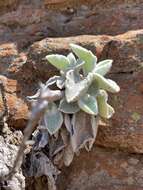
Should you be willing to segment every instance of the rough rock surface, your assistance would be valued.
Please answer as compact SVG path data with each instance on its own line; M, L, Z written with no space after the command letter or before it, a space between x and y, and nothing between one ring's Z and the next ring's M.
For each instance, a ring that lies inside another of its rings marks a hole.
M8 118L8 122L9 126L13 127L14 128L21 128L25 126L28 118L28 107L26 103L23 101L25 100L20 97L21 88L18 83L17 80L11 79L4 76L0 75L0 79L3 83L5 88L5 94L7 102L8 109L9 113ZM0 97L0 110L4 110L3 105L2 99Z
M143 189L143 168L142 155L136 155L120 152L114 150L97 148L93 148L92 152L88 153L86 152L77 157L69 168L65 168L65 170L61 173L63 174L59 179L58 190L78 190L76 189L85 190L94 190L92 189L101 190L139 190Z
M53 67L47 64L43 58L48 54L53 53L59 53L66 54L70 51L68 44L71 42L77 43L93 51L97 56L99 60L109 58L114 60L113 67L109 76L115 80L120 85L121 89L119 94L110 97L110 103L115 107L116 113L110 121L103 121L99 128L96 144L97 145L105 148L94 148L91 153L82 153L80 157L77 157L70 168L63 170L63 175L59 184L61 190L92 189L103 190L107 189L134 190L139 190L143 189L143 185L142 181L143 175L142 167L143 139L143 97L143 87L142 83L143 77L143 10L143 0L121 0L117 1L113 0L81 0L77 1L73 0L46 0L42 1L38 0L22 0L0 0L0 80L2 80L5 86L7 103L9 110L8 123L10 127L17 129L25 127L28 117L28 104L26 98L27 95L32 95L36 91L39 81L44 81L57 72ZM3 108L2 101L0 97L0 112ZM38 186L41 182L41 179L34 184ZM122 150L122 152L115 152L116 148ZM141 155L132 155L131 153L138 153ZM130 153L125 153L126 150ZM30 190L33 188L29 186ZM108 148L114 148L113 150Z
M143 0L107 0L101 0L103 1L95 0L66 0L50 0L37 1L33 0L29 1L25 0L22 1L18 0L5 0L0 2L2 11L0 11L1 16L0 25L0 41L6 42L10 41L13 42L17 42L19 47L28 47L31 42L42 39L48 36L72 36L84 34L90 34L94 35L101 34L106 34L115 35L126 32L132 30L141 29L143 24L143 11L142 13L143 5Z
M15 145L19 145L20 141L20 140L22 137L22 133L19 131L12 133L9 129L7 132L9 133L5 134L5 138L2 138L4 137L0 135L0 189L11 190L16 190L14 189L20 190L24 190L25 188L25 178L22 174L21 168L16 174L15 174L11 180L4 181L4 176L7 175L13 166L14 161L18 150L18 146Z

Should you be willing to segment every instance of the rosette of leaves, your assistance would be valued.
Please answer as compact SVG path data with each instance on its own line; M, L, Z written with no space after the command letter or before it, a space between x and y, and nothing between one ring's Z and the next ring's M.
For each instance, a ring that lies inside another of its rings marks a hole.
M98 121L99 117L105 118L107 119L111 118L114 113L114 110L111 105L108 104L108 96L107 92L115 93L119 92L120 88L113 80L105 78L105 75L110 71L112 64L112 60L109 59L101 61L97 63L97 58L91 51L84 48L78 45L74 44L70 44L73 53L70 53L66 56L57 54L47 55L46 58L49 64L51 64L59 70L60 76L54 76L47 81L45 85L42 87L46 93L57 93L57 91L61 91L63 94L62 98L54 101L49 100L47 108L44 114L42 120L41 118L42 123L48 131L50 137L54 136L66 129L66 133L69 138L69 144L65 146L68 147L68 150L72 156L74 152L78 152L80 148L84 147L88 150L90 150L95 140L97 132L98 126ZM37 100L41 91L39 90L36 95L29 98L33 100ZM51 90L53 85L56 85L57 89L58 90ZM70 152L69 150L69 146L70 144ZM68 155L66 152L65 150L65 154ZM69 159L67 162L70 163Z

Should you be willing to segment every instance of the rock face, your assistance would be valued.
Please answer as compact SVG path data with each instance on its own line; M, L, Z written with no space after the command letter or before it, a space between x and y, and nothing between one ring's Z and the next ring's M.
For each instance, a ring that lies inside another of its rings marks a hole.
M22 133L19 131L13 133L9 130L8 129L8 134L5 134L5 138L4 139L1 135L0 138L0 189L4 189L15 190L15 189L20 190L24 190L25 188L25 179L23 175L22 176L22 171L20 170L14 175L12 179L8 180L6 184L3 180L2 182L2 180L4 176L8 174L13 165L15 159L16 153L17 155L18 147L15 145L20 143L19 142L20 138L22 138ZM19 137L19 141L18 139Z
M112 0L107 1L105 0L100 1L98 0L78 0L80 1L72 0L50 0L38 1L33 0L29 1L25 0L21 1L17 0L5 0L0 2L0 6L2 10L0 12L1 16L0 25L0 40L4 42L17 42L19 47L28 47L31 42L42 39L48 36L72 36L84 34L90 34L94 35L101 34L115 35L123 33L132 30L141 29L143 24L143 14L142 10L143 8L143 4L142 0L132 0L128 1L124 0L118 0L120 1Z
M92 189L100 190L135 190L139 190L143 189L143 183L142 156L133 155L127 154L129 153L116 152L113 150L97 148L93 148L93 151L89 153L84 153L76 158L70 167L65 169L62 174L63 174L59 179L58 189L61 190L65 189L68 190L78 190L76 189L85 190L94 190Z
M5 87L5 93L9 110L8 123L11 128L20 129L24 129L28 118L29 111L29 106L25 96L34 94L38 86L38 82L47 80L50 76L58 72L43 59L47 54L56 53L66 54L70 51L69 46L71 42L79 44L91 50L96 54L99 60L110 58L114 60L112 69L108 76L113 79L120 85L121 89L120 93L110 97L110 104L114 107L116 112L113 118L109 121L103 121L99 128L96 145L103 148L94 148L91 153L81 153L81 156L76 159L70 168L63 171L63 175L59 184L61 190L66 189L72 190L81 189L98 189L96 190L113 189L138 190L143 189L142 178L143 174L142 169L141 155L133 156L131 153L143 154L143 87L142 83L143 79L143 10L143 0L132 0L128 1L122 0L117 1L113 0L106 1L90 0L81 0L77 1L71 0L50 0L38 1L33 0L29 1L25 0L21 1L17 0L5 0L0 2L0 78L3 82ZM0 99L0 110L4 109L1 97ZM123 152L115 152L118 149Z

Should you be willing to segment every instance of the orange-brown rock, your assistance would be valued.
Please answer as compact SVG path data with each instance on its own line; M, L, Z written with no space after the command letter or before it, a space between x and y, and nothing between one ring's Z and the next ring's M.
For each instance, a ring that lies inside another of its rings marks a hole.
M107 122L108 123L101 126L100 126L96 144L106 147L119 148L123 150L127 150L131 152L142 153L143 153L143 148L142 150L143 144L142 138L143 134L143 109L142 105L143 101L143 94L141 89L140 88L140 83L142 83L143 79L143 71L137 71L139 72L134 72L130 74L126 73L122 74L119 74L113 77L118 83L120 85L121 89L120 93L118 95L114 95L110 97L110 101L114 108L115 107L116 112L112 119Z
M28 55L27 67L30 67L32 64L39 77L44 77L49 76L49 75L54 73L55 72L55 68L49 65L47 65L47 61L43 60L47 54L56 53L63 54L67 55L70 50L69 43L76 43L81 45L89 49L94 53L95 53L99 60L105 59L109 58L114 60L112 69L111 73L129 73L137 71L142 67L142 65L143 57L142 59L143 44L142 40L143 36L143 30L138 30L136 31L131 31L124 34L115 36L99 35L95 36L83 35L74 37L58 38L47 38L43 40L39 41L35 43L31 46L30 47ZM47 68L49 67L48 71L49 71L47 75Z
M132 0L128 1L124 0L109 0L111 1L103 0L102 1L96 0L78 0L80 1L72 0L51 0L37 1L33 0L29 1L24 0L22 1L15 0L9 1L10 0L5 0L1 7L0 12L1 17L0 22L0 41L3 42L9 42L9 41L17 43L19 47L24 48L28 47L32 42L51 36L72 36L84 34L93 35L105 34L111 35L115 35L120 34L126 32L130 30L134 30L141 29L143 25L143 0ZM8 6L13 8L11 9L4 9Z
M65 169L62 173L63 174L59 180L58 188L61 190L65 189L72 190L78 190L76 189L85 190L95 190L93 189L100 190L139 190L143 189L143 183L142 156L137 155L133 155L126 153L120 152L113 150L109 149L93 148L92 152L86 153L88 152L81 153L74 161L70 167Z
M102 52L105 45L113 39L111 36L92 36L84 35L82 36L71 37L63 38L47 38L43 40L37 42L32 45L29 49L27 62L25 65L25 69L26 67L30 69L31 69L32 66L35 71L35 74L38 75L39 79L47 79L54 74L58 73L57 72L57 71L54 67L49 64L48 65L46 60L44 60L44 59L46 55L53 53L65 54L66 56L71 50L69 44L70 43L77 43L84 46L89 49L93 51L100 59L101 55L101 51ZM62 47L61 45L62 43Z
M142 155L128 154L128 153L116 151L111 149L97 148L94 147L91 152L83 152L78 155L74 160L70 167L67 167L62 170L61 176L59 176L57 186L58 190L95 190L93 189L100 190L143 190L143 169ZM47 190L47 186L45 184L46 180L43 176L42 180L38 179L35 180L35 184L33 179L28 179L27 182L28 184L26 188L28 190Z
M15 60L18 55L17 49L15 44L13 43L4 43L0 45L0 73L2 74L6 74L7 70L11 63Z
M28 119L28 107L25 101L24 102L24 97L23 100L20 96L21 91L21 87L18 85L17 80L10 79L5 77L1 75L0 78L0 79L3 83L5 88L5 96L7 103L9 115L8 113L8 122L9 126L15 128L15 129L19 129L25 127ZM0 111L4 110L4 108L2 98L0 98Z
M110 95L110 102L115 109L116 113L112 119L108 121L102 121L98 133L95 146L105 147L103 148L94 147L90 153L85 152L75 159L73 163L68 169L64 169L58 184L58 189L77 190L75 189L86 190L91 190L95 189L100 190L143 190L143 165L142 161L143 145L143 69L143 0L98 0L49 0L29 0L0 0L0 79L4 84L7 103L9 111L8 122L9 126L16 129L25 128L29 113L26 98L27 95L32 95L37 89L39 80L43 82L58 71L43 59L47 54L56 53L66 54L70 51L69 44L71 42L77 43L92 50L97 56L99 60L110 58L114 60L112 69L108 76L118 82L121 88L121 92L114 96ZM47 186L45 186L45 178L42 178L43 182L42 188L37 180L34 186L30 178L31 186L29 182L27 189L30 190L43 190L47 190ZM0 113L4 108L0 96ZM122 152L114 151L117 149L123 150ZM138 153L139 155L132 154L130 153Z

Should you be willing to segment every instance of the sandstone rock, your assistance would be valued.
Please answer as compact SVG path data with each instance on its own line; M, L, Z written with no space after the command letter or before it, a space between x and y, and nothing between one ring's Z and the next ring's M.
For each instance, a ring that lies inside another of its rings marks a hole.
M112 58L114 61L112 71L112 73L131 73L137 71L142 68L143 62L142 54L143 50L143 30L138 30L134 31L131 31L121 35L118 35L105 46L102 54L103 58Z
M63 170L63 174L59 180L58 189L77 190L75 189L88 190L92 189L103 190L107 189L130 190L139 190L143 189L143 176L141 155L136 155L124 153L125 151L136 153L143 153L143 107L142 109L143 101L143 87L142 83L143 79L143 32L142 28L143 24L143 0L110 0L106 1L92 0L81 0L77 1L73 0L51 0L37 1L33 0L29 1L25 0L21 1L17 0L0 0L0 77L4 84L6 92L6 97L9 110L8 123L10 127L18 129L19 128L23 129L26 125L28 118L28 105L25 96L34 94L38 86L38 81L44 81L57 72L52 66L47 64L43 58L48 54L55 53L67 54L70 50L68 44L71 42L77 43L90 49L96 54L99 60L110 58L114 60L113 67L109 75L112 78L117 81L121 88L121 92L114 96L110 95L110 102L114 107L116 112L114 116L111 120L101 122L96 142L96 146L101 146L105 148L93 148L91 153L82 153L67 170ZM27 188L35 190L46 189L46 180L43 176L41 185L41 178L36 180L34 184L31 178ZM0 140L8 152L13 153L13 149L9 143L13 143L10 138L7 144ZM7 164L7 159L1 158L0 163L3 170L8 171ZM4 110L3 109L2 101L0 97L0 111ZM122 149L124 152L115 152L115 149ZM19 176L16 176L15 183L19 180ZM10 159L13 159L11 155L7 154ZM50 37L60 37L58 38L48 38Z
M114 37L105 35L93 36L89 36L85 35L73 37L61 38L47 38L38 42L35 43L31 46L30 47L28 55L28 59L26 65L28 67L33 67L34 68L36 73L41 77L45 77L51 75L52 75L56 72L55 68L50 65L47 65L47 61L45 60L44 59L46 55L53 53L65 54L66 55L71 51L69 45L71 43L76 43L89 49L94 53L95 53L99 60L105 59L109 58L114 60L113 65L111 72L112 73L130 73L136 71L142 67L143 57L142 59L143 44L142 40L143 36L143 30L139 30L135 31L131 31L126 33L122 35L118 35ZM47 70L48 68L48 72L47 74ZM62 48L61 46L62 43Z
M115 35L123 33L132 30L141 29L143 24L143 15L142 11L143 7L143 3L142 0L132 0L128 1L122 0L117 1L113 0L108 1L102 0L103 1L95 0L81 0L77 1L73 0L62 0L50 1L46 0L42 1L37 1L33 0L29 1L24 0L22 1L15 0L9 1L10 0L5 0L1 7L0 12L1 16L0 25L0 41L5 42L9 42L9 41L17 43L19 47L23 48L27 47L32 43L37 40L43 39L44 37L55 36L72 36L84 34L88 34L95 35L102 34ZM13 8L11 10L4 8L8 6Z
M30 45L27 62L25 65L25 67L29 68L30 71L32 67L34 69L36 74L39 78L40 79L47 79L57 73L57 71L50 63L49 65L45 59L45 57L46 55L54 53L63 54L67 55L71 50L69 46L69 43L76 43L82 45L91 50L99 57L100 57L104 46L113 38L109 36L76 36L78 37L56 38L47 38L38 42L34 43L31 47ZM61 45L62 43L62 47Z
M130 155L130 154L119 152L114 151L106 149L95 148L91 153L84 153L77 157L73 163L71 167L67 168L66 169L63 173L64 173L63 177L59 179L59 183L61 184L61 190L63 189L63 184L65 184L65 189L74 190L79 189L84 190L88 189L89 190L95 189L99 190L103 190L107 189L110 190L114 189L121 190L125 189L126 190L139 190L143 188L142 178L139 174L142 170L141 164L142 164L141 160L141 156ZM134 159L138 160L138 163L134 165L130 163L130 159Z
M0 47L0 63L1 61L0 68L0 73L2 74L6 74L7 70L10 65L16 58L18 54L16 47L17 46L13 43L5 43L7 44L2 44Z
M59 177L57 185L58 190L64 190L62 189L71 190L78 190L76 189L85 190L94 190L92 189L101 190L139 190L143 189L143 172L142 168L143 166L142 159L142 155L137 155L125 153L109 149L96 148L94 147L91 152L87 153L88 152L83 152L78 156L75 159L71 166L62 170L62 174ZM27 190L36 190L47 189L45 185L46 181L43 176L42 180L39 179L38 178L34 184L32 179L29 179L28 183Z
M99 145L107 147L112 147L116 148L117 147L132 152L143 153L143 140L142 142L143 130L142 125L143 119L142 114L143 116L142 97L142 85L141 85L143 78L143 72L142 70L139 72L135 72L131 74L126 73L122 74L115 75L113 76L114 80L118 81L119 86L120 85L121 89L120 93L118 95L112 96L110 98L110 102L115 108L116 113L115 114L112 119L105 124L101 126L100 126L98 135L96 143Z
M16 80L5 78L7 77L1 76L0 75L0 79L3 83L5 88L5 95L6 97L9 114L8 117L8 123L10 127L17 128L21 128L21 129L26 126L26 124L28 117L28 107L26 103L20 96L21 88L18 84ZM1 111L4 110L2 99L0 97L0 109Z

